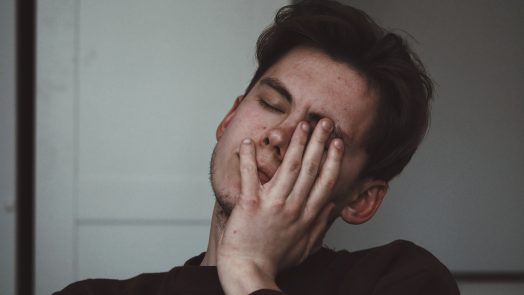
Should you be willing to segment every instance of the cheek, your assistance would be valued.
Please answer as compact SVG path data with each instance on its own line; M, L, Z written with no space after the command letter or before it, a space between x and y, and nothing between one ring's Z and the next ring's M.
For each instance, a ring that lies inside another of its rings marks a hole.
M246 138L250 138L256 142L260 142L260 138L262 138L269 128L268 122L265 122L259 112L250 111L247 107L238 111L236 115L232 119L227 127L224 131L220 139L217 144L218 151L220 152L216 155L229 159L234 155L238 153L242 140Z
M231 137L235 137L239 144L241 140L247 137L257 140L262 134L268 130L270 122L259 112L254 110L246 109L237 115L232 121L229 129L230 133L235 134Z
M346 155L343 160L337 183L334 194L336 198L347 198L354 190L358 181L358 176L364 165L366 159L365 154L358 153L355 156L353 153L350 155Z

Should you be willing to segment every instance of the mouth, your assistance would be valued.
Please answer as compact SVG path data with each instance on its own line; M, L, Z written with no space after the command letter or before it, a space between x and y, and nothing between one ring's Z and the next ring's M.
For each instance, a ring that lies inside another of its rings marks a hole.
M271 180L273 175L275 173L270 171L275 171L266 167L268 166L260 165L257 160L257 170L259 179L261 184L263 185L270 181ZM241 157L237 151L236 155L239 159Z
M270 181L272 178L275 172L274 173L275 170L270 169L268 166L262 165L259 164L257 168L260 181L262 185Z

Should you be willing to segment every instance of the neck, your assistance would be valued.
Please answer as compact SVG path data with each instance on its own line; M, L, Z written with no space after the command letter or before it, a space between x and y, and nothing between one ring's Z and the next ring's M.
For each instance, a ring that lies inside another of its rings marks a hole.
M227 217L222 210L217 202L215 203L212 215L208 244L206 253L202 261L201 266L216 266L217 247L224 228L227 221Z

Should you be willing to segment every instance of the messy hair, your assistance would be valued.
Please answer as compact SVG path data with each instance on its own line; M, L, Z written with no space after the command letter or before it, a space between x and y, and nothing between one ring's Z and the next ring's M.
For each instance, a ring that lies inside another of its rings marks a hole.
M285 6L277 12L274 24L263 31L258 40L256 55L258 67L246 91L246 95L268 69L294 48L305 47L317 49L330 56L333 60L345 63L364 77L371 88L378 97L378 104L374 121L364 140L364 147L369 157L360 175L361 179L370 178L388 181L400 173L410 160L426 133L429 122L429 111L433 90L433 84L416 54L412 51L404 38L379 26L365 13L358 9L332 1L303 1L297 4Z

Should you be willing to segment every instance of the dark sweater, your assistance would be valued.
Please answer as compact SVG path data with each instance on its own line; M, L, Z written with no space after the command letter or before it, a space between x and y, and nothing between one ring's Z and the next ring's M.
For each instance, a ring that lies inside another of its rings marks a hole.
M436 259L432 254L410 242L399 240L383 246L355 252L339 251L337 252L324 248L309 257L305 262L278 275L277 284L285 294L347 294L352 295L375 294L400 294L404 295L415 294L431 295L436 294L459 294L456 283L447 268ZM99 294L110 295L122 294L131 295L145 294L150 295L196 294L223 294L216 267L199 266L204 256L203 253L187 261L184 266L173 268L170 272L143 274L127 280L91 279L74 283L54 295L84 294L89 295ZM251 294L261 295L282 294L280 291L260 290Z

